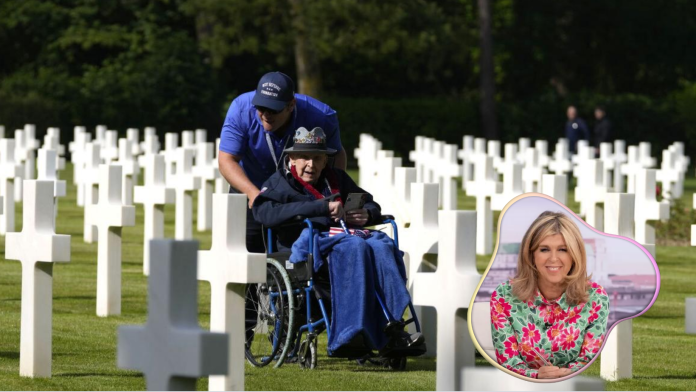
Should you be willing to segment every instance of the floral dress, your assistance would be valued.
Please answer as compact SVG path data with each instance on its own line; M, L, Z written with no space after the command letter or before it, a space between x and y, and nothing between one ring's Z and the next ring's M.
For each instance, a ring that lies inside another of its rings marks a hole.
M490 306L491 310L492 336L498 363L512 371L531 378L537 378L539 368L544 365L541 357L554 366L567 368L577 371L587 364L598 352L605 337L609 310L609 301L606 291L597 283L589 282L589 302L571 306L566 302L565 293L555 301L546 300L538 289L533 299L526 303L513 295L510 281L499 285L492 294Z

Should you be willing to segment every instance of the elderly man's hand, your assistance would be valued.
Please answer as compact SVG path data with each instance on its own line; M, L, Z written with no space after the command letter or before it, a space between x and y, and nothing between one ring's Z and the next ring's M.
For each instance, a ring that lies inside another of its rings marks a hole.
M350 225L360 226L364 226L367 222L369 218L368 211L365 209L355 209L357 210L346 211L346 223Z
M329 202L329 212L332 219L337 222L338 221L343 218L345 214L342 203L338 201L333 201L335 202Z

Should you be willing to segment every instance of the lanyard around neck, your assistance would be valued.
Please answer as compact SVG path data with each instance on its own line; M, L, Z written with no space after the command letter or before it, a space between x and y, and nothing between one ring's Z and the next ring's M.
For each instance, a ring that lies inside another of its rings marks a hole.
M271 139L270 133L266 132L265 131L265 136L267 143L269 149L277 170L279 166L279 159L276 155L273 143ZM289 138L287 134L285 137L286 139L284 143L283 144L283 149L284 151L287 147L290 137ZM280 158L282 158L283 154L281 151L281 155Z

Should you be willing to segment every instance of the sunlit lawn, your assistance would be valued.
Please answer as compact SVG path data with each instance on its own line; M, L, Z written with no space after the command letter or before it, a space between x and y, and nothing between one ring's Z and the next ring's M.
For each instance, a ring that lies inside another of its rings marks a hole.
M146 388L140 373L116 369L116 327L125 324L145 324L147 315L147 280L142 273L143 214L141 206L137 208L137 226L123 229L123 314L117 317L99 318L95 314L97 244L87 244L82 241L83 210L75 204L75 186L68 180L68 196L60 200L57 233L72 235L72 262L54 266L53 337L53 377L49 379L19 378L19 348L21 271L19 262L4 259L4 240L0 242L3 259L0 263L0 381L4 390L137 390ZM696 295L696 257L691 247L657 247L657 258L662 276L662 290L652 309L634 322L634 379L606 384L609 390L637 389L641 390L696 389L696 369L692 360L696 337L684 335L684 297ZM352 362L326 357L324 336L320 341L318 369L304 372L295 364L287 364L279 369L246 367L246 389L254 390L433 390L435 386L435 359L410 359L406 372L393 372L373 366L361 367ZM207 329L209 320L209 287L207 283L199 283L199 317L201 326ZM174 207L167 205L165 236L172 238L174 233ZM475 209L475 200L460 193L458 204L460 209ZM211 232L198 233L194 231L202 250L210 247ZM690 177L684 197L690 203L691 195L696 189L696 180ZM490 260L490 255L477 258L479 270L483 271ZM596 363L585 374L598 376L600 363ZM17 207L17 229L21 229L21 202ZM72 180L71 165L60 176ZM207 379L200 379L198 390L207 390ZM570 192L571 209L578 211ZM483 366L488 365L481 357L476 362Z

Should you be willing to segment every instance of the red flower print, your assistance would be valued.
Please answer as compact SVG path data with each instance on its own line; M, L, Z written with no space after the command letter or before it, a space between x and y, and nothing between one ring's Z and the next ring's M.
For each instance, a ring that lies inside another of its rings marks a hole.
M596 289L597 294L603 295L607 295L607 293L602 286L595 282L592 282L592 283L591 287L595 289Z
M539 330L536 327L536 325L529 323L527 327L523 327L522 331L523 333L523 338L522 338L524 342L528 342L529 344L534 345L539 342L541 338Z
M548 361L550 354L546 353L544 349L537 347L535 351L533 350L527 355L525 359L529 366L529 367L537 369L544 365L544 361L540 358L544 357L543 358Z
M597 320L599 316L598 313L601 309L601 305L594 301L593 300L589 314L588 322L591 323L596 320Z
M511 305L506 302L503 298L501 298L494 302L491 302L491 306L492 312L494 311L499 314L503 315L505 317L509 317L510 315Z
M555 304L553 309L554 321L557 320L564 318L565 318L565 313L561 307L557 304Z
M545 323L552 323L556 320L554 320L553 306L543 305L539 307L539 316L543 319Z
M505 349L505 354L510 358L517 356L519 353L518 343L516 338L514 337L516 336L510 336L506 342L504 343Z
M499 364L503 364L507 359L504 355L500 354L500 353L497 349L496 352L496 359Z
M566 322L569 324L575 324L579 320L581 311L584 306L585 305L581 305L581 306L570 308L567 313L567 317Z
M580 356L586 356L590 354L596 354L599 350L601 343L601 339L593 339L594 335L589 331L586 335L581 349Z
M500 329L505 327L505 323L508 319L502 315L498 314L494 314L496 315L492 315L492 322L496 330Z
M546 332L547 336L550 341L555 342L559 340L562 334L562 324L555 324Z
M576 341L579 336L580 330L570 326L564 330L561 339L560 345L563 350L570 350L576 346Z

